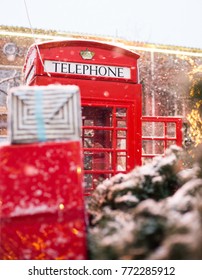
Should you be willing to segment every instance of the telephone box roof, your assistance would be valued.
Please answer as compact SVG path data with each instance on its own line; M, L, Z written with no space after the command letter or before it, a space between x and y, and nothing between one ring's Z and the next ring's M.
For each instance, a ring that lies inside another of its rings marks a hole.
M131 56L137 59L141 56L132 50L125 47L124 48L122 43L121 45L116 43L108 42L107 43L94 40L80 39L66 39L64 40L55 40L45 41L37 43L32 44L30 47L30 49L37 45L40 49L52 47L56 47L60 46L60 47L81 45L83 46L92 47L101 48L109 50L112 50L115 49L117 53L118 52L124 53L126 55Z

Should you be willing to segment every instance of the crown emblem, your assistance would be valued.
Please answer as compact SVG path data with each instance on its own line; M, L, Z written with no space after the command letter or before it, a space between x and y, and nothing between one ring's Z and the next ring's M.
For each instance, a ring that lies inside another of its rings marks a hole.
M95 53L90 51L91 50L85 49L87 50L81 50L80 53L81 57L86 60L90 60L94 57Z

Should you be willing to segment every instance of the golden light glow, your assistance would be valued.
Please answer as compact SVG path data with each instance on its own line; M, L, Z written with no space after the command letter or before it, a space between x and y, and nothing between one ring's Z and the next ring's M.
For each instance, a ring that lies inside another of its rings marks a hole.
M80 174L81 174L81 170L82 171L80 166L78 166L77 169L77 173Z
M194 104L193 108L187 118L190 123L190 136L196 146L201 143L202 143L202 114L201 116L202 96L201 86L202 76L202 66L197 67L195 66L193 70L189 73L189 77L191 82L190 97L194 100Z
M59 204L59 209L62 210L64 209L64 204L60 203L62 204Z
M75 228L72 228L72 232L76 235L80 232Z
M202 132L201 127L202 129L202 122L199 113L197 109L192 109L191 113L189 114L187 118L189 121L191 125L190 127L190 131L191 137L195 144L195 146L202 142Z

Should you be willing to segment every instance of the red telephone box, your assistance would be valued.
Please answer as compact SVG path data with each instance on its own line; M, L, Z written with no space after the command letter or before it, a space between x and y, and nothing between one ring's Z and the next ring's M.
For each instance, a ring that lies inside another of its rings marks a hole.
M141 103L141 86L138 82L138 68L137 63L139 55L131 51L118 46L94 41L78 40L67 40L63 41L51 41L32 45L28 52L24 69L24 77L26 85L73 84L79 86L81 94L82 115L83 123L82 138L84 150L84 166L85 172L86 190L92 187L95 187L98 182L119 172L128 172L137 165L141 165L141 116L142 112Z

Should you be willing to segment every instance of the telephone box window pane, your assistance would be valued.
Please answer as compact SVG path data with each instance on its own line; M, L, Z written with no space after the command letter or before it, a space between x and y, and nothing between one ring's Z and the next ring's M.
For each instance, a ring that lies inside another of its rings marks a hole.
M145 135L145 137L149 136L158 137L163 137L164 135L164 123L160 122L143 122L142 125L142 134L143 138Z
M146 136L144 137L148 136L151 136L152 134L152 123L148 122L143 122L142 125L142 136Z
M93 145L93 139L88 138L84 138L83 143L83 147L86 148L91 148Z
M155 141L155 153L158 154L164 154L165 148L165 142L163 141L158 140L160 141Z
M126 171L126 153L124 152L118 152L117 155L117 170L120 171Z
M92 174L85 174L84 177L84 188L89 189L91 189L93 186L93 178Z
M172 122L168 122L170 123L167 123L167 137L176 137L176 124Z
M117 138L126 138L126 131L124 130L118 130L117 133Z
M143 154L164 154L165 146L165 144L163 140L143 140L142 151Z
M92 169L95 170L110 170L112 165L111 162L111 153L106 151L101 151L97 152L93 151L92 158Z
M125 108L117 108L116 111L116 116L119 117L126 117L126 115L127 109Z
M93 151L84 151L84 169L87 170L107 170L111 169L112 163L111 165L112 157L111 152L105 151L104 150L100 151L95 151L91 150Z
M117 123L117 127L119 127L126 128L126 121L120 120L118 120Z
M142 165L147 164L151 162L152 162L153 157L143 157L141 158L142 162Z
M120 149L126 149L126 139L117 139L117 148Z
M83 131L84 137L89 138L95 137L94 136L94 130L92 129L85 129L84 127Z
M93 120L89 119L86 119L86 117L83 117L83 125L86 126L93 126L94 124Z
M92 152L86 151L84 151L84 169L87 170L92 170L92 159L93 155L92 157Z
M110 130L96 130L95 128L94 133L94 143L92 147L93 148L111 148L112 146L112 131Z
M174 140L168 140L167 143L167 147L171 146L172 145L176 145L176 141Z
M107 130L93 129L85 129L84 127L83 132L83 144L84 148L111 148L112 146L112 132L111 130Z
M86 106L82 108L82 112L83 124L85 126L102 126L100 127L107 126L112 126L112 108L110 107L99 107Z

